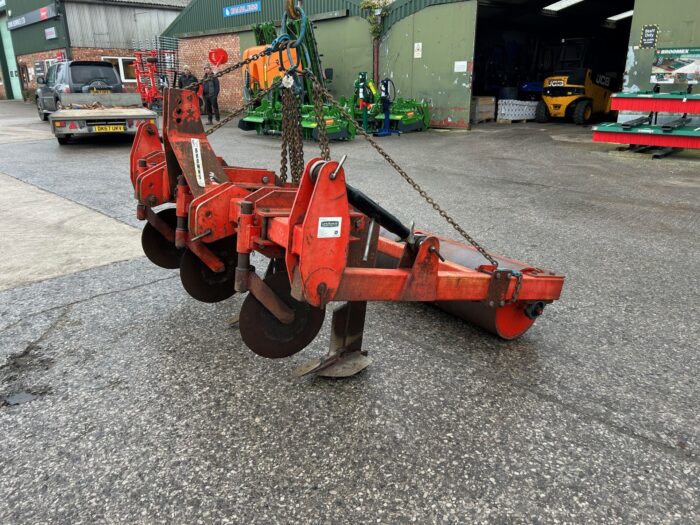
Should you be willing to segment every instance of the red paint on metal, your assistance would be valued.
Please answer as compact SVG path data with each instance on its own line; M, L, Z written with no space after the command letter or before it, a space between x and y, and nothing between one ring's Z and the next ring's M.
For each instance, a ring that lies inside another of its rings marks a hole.
M330 301L422 301L474 305L473 321L506 339L516 337L528 329L533 321L525 315L525 305L538 301L548 303L560 298L564 277L509 259L496 256L502 268L522 272L522 286L516 298L516 278L511 278L502 293L504 299L516 304L489 309L481 303L489 297L494 268L485 268L483 258L470 246L431 235L409 251L406 244L381 238L370 249L398 262L407 253L401 268L348 266L351 243L365 237L370 220L349 206L343 169L335 162L314 158L307 164L299 185L282 183L272 171L228 166L214 154L202 127L196 95L189 91L168 90L165 97L166 117L164 148L146 135L147 125L139 129L132 153L132 179L138 196L145 195L138 187L140 181L159 180L161 185L158 203L172 198L169 183L173 175L184 174L188 190L178 201L178 216L188 218L189 231L187 247L215 272L224 271L225 265L207 247L206 243L236 234L239 254L255 252L284 259L294 297L315 306L324 306ZM149 221L152 213L150 202L141 202L147 209ZM465 121L449 122L451 127L466 126ZM243 201L246 207L251 213L240 213ZM193 151L193 138L196 142L199 153ZM472 314L466 313L459 316L469 320Z
M700 99L696 97L687 99L671 98L666 99L655 97L644 97L640 96L635 98L621 97L613 97L611 106L613 110L623 111L650 112L673 113L683 114L687 113L692 114L700 114Z
M613 132L593 131L593 141L600 142L631 145L638 145L695 149L700 149L700 137L687 137L671 134L648 134L617 132Z

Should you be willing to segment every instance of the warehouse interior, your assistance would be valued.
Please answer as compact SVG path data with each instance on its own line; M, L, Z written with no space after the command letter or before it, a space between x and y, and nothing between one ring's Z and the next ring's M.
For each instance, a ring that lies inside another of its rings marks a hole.
M629 42L632 17L628 13L634 9L635 0L560 0L479 0L474 67L474 96L494 96L501 99L536 100L541 95L542 81L554 72L561 57L562 39L579 39L580 46L567 46L570 59L576 59L584 53L593 58L582 58L589 63L583 66L613 76L615 91L621 87ZM616 20L609 19L624 14L628 15Z

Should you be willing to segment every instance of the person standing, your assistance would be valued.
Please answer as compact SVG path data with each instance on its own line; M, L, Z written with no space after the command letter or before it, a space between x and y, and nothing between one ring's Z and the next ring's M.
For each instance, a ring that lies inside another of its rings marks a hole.
M208 117L208 124L212 125L214 116L219 123L220 119L220 114L218 102L218 98L220 91L220 80L213 74L211 66L207 64L204 68L204 77L202 82L203 86L203 96L205 103L205 111Z
M178 85L179 89L188 89L196 92L198 89L198 79L193 75L189 66L185 65L183 68L183 71L180 75L178 79Z

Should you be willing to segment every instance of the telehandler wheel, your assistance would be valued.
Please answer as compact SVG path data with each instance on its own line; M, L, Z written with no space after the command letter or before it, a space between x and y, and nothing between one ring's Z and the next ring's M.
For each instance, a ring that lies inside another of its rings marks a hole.
M589 123L592 117L593 112L592 105L590 100L583 100L578 102L574 110L573 117L574 123L578 125L584 125Z
M547 105L544 101L539 101L536 110L536 115L535 120L539 123L547 123L550 119L549 111Z

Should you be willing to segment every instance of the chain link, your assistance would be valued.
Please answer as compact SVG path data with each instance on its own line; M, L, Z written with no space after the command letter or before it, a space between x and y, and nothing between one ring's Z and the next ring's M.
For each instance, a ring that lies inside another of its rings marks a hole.
M514 304L518 301L523 282L523 274L518 271L512 271L511 275L516 278L516 282L513 294L511 299L505 303L507 305Z
M217 131L233 120L249 108L261 102L263 98L275 89L280 85L280 81L275 81L269 88L262 90L254 97L247 102L242 106L231 113L214 126L206 130L205 134L210 135Z
M324 160L330 160L330 148L326 130L326 124L324 116L324 100L338 111L388 163L430 206L492 265L498 268L498 261L494 258L412 178L391 157L364 129L355 122L354 118L332 95L309 70L302 73L311 79L314 97L314 108L321 154ZM297 174L300 165L303 172L303 141L301 137L301 128L298 98L293 104L289 104L287 125L285 125L285 105L283 96L283 146L282 177L286 182L286 159L289 152L293 181L297 183L302 173ZM282 42L218 72L214 76L219 78L274 52L285 49L290 43ZM279 81L274 83L267 89L262 91L250 101L207 131L208 136L232 120L250 106L258 102L281 83ZM189 85L186 89L199 88L200 82ZM516 297L519 291L521 280L516 285ZM285 129L291 134L285 139ZM294 125L294 131L288 126ZM296 95L290 93L295 100ZM292 91L286 88L282 91ZM297 120L290 120L291 116Z
M358 132L417 193L451 226L466 240L487 260L493 265L498 267L498 261L493 257L446 212L415 180L411 178L385 150L360 126L355 121L352 115L342 106L337 101L327 89L323 87L316 77L308 71L304 73L309 76L314 86L314 93L322 96L316 96L316 101L320 99L323 104L323 98L354 126Z
M314 101L314 106L315 118L317 125L317 138L322 158L326 161L330 161L330 148L329 139L327 133L327 124L325 119L323 86L313 76L312 81L312 86Z
M228 74L236 71L266 56L268 56L276 52L285 50L289 46L291 45L291 42L280 42L271 47L270 47L245 59L219 71L211 76L214 78L220 78ZM202 82L198 81L190 84L184 87L185 90L197 91Z
M304 162L303 139L301 124L300 99L294 92L291 87L288 88L283 86L281 90L282 108L282 134L281 163L280 176L283 181L287 183L287 162L288 160L291 173L292 182L299 183L304 170Z

